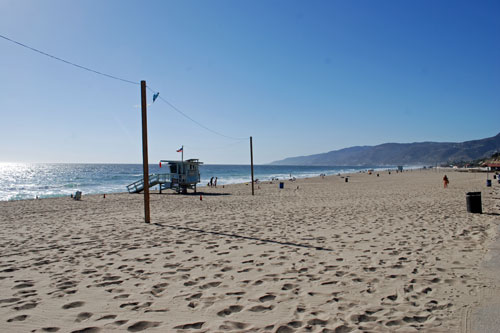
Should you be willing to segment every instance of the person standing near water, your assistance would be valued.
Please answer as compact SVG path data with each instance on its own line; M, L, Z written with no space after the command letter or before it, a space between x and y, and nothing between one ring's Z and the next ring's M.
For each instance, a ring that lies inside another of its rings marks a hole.
M210 181L211 182L209 183L211 188L213 185L213 183L214 177L212 176L210 180Z
M444 174L443 181L444 188L448 188L447 187L449 183L449 180L447 176L445 175Z
M218 177L215 177L214 186L215 188L217 185L217 181Z

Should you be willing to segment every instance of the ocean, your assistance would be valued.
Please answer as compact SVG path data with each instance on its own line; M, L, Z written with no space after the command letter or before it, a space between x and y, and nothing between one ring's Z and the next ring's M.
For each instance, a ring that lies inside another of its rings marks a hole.
M127 191L126 186L142 178L142 164L57 164L35 163L0 163L0 201L17 200L66 196L81 190L83 194L97 194L123 192ZM290 177L303 178L318 176L322 174L330 175L335 174L356 172L371 169L388 169L388 167L347 167L293 166L254 165L254 178L263 181L275 178L286 179ZM218 178L218 185L250 182L250 165L200 165L201 182L198 186L206 186L212 176ZM150 173L166 172L153 163L149 168Z

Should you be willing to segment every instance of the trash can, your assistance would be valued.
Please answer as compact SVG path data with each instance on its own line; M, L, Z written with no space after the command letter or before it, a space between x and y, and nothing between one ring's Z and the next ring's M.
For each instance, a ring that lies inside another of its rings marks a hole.
M348 182L348 178L346 176L345 180L346 184Z
M279 184L279 188L282 189L284 188L284 182L280 182Z
M486 185L487 187L491 187L492 185L492 181L489 179L486 180Z
M482 213L481 192L467 192L466 195L467 212L472 213L477 213L482 214Z

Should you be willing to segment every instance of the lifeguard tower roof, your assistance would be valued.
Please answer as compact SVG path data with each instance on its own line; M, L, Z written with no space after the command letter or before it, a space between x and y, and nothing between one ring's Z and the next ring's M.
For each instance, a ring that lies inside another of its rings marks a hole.
M196 164L200 165L204 163L202 162L200 162L199 159L188 159L183 161L177 160L160 160L160 163L187 163Z

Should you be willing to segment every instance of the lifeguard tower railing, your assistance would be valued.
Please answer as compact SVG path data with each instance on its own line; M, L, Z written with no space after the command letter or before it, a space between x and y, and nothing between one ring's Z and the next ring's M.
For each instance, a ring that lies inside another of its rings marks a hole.
M154 185L159 185L168 184L172 182L172 174L168 173L165 173L161 174L150 174L148 178L149 178L149 187L156 186ZM138 193L144 190L144 179L141 179L129 185L127 185L127 189L129 193Z

